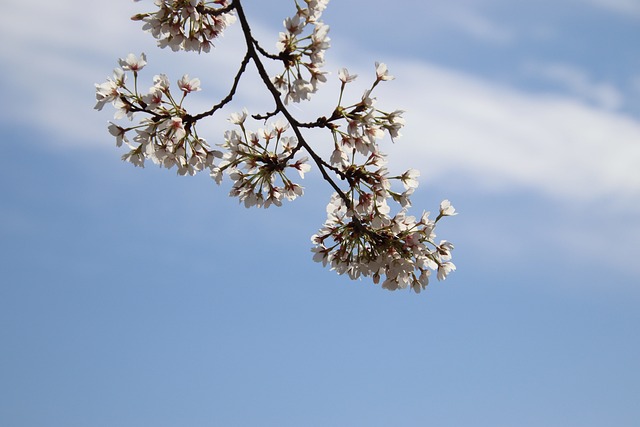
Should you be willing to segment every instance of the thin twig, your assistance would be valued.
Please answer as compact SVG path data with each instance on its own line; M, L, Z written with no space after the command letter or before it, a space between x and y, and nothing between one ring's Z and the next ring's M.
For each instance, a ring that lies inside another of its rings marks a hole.
M263 120L265 121L272 117L276 116L280 111L277 109L276 108L273 112L269 112L264 114L253 114L251 117L256 120Z
M246 70L246 68L251 58L249 52L247 52L235 77L230 91L226 97L221 100L218 104L214 105L211 109L207 111L194 116L192 116L190 120L194 122L208 116L212 116L215 112L223 107L232 100L236 92L242 75Z
M285 57L284 59L281 54L275 55L268 52L260 46L257 40L253 39L252 40L257 50L264 56L270 59L276 60L285 61Z

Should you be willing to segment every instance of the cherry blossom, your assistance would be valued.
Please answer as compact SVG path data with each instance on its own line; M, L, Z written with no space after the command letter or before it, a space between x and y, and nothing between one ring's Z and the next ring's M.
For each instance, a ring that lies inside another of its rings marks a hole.
M347 69L343 68L339 70L338 74L338 78L345 84L353 81L357 78L357 74L351 75Z
M124 87L126 77L123 70L119 68L115 68L113 74L113 78L109 78L106 82L99 84L95 84L96 90L96 98L97 102L94 108L101 111L106 103L112 103L119 99L120 95L120 88Z
M181 50L203 52L209 52L213 44L213 40L222 35L225 29L236 21L235 15L225 10L231 9L228 1L181 0L157 0L153 3L158 7L157 12L137 14L132 19L144 22L142 29L152 34L158 41L158 46L162 48L168 47L175 51ZM211 7L214 3L220 7Z
M407 190L408 189L413 189L417 188L418 182L417 177L420 177L420 172L414 169L410 169L401 175L400 179Z
M443 216L452 216L457 215L455 209L451 204L449 200L443 200L440 205L440 215Z
M394 79L385 63L376 62L364 92L354 93L352 83L358 76L341 67L335 80L323 69L326 52L330 48L329 27L320 20L329 0L295 0L295 13L284 19L274 53L268 52L254 37L240 0L154 0L155 11L133 16L158 42L158 47L207 53L229 25L239 22L247 49L228 92L204 111L194 112L189 105L191 94L202 90L201 80L184 73L177 81L164 74L155 74L147 91L143 89L148 62L146 54L129 54L117 61L119 66L106 81L95 85L97 111L110 103L114 109L114 120L106 127L118 146L127 148L121 159L138 167L144 167L147 160L161 168L174 169L179 176L192 176L205 171L217 185L230 182L229 195L248 208L277 207L302 197L306 190L297 182L315 169L334 191L326 207L326 221L311 238L313 260L351 279L367 278L387 290L410 289L417 293L427 288L433 271L440 282L457 269L452 260L454 245L446 240L436 241L436 228L441 218L458 215L450 200L442 200L435 220L427 211L417 217L411 214L412 198L419 184L420 171L411 168L403 172L392 172L383 149L390 142L397 142L405 125L404 110L386 109L377 98L377 87ZM231 105L251 62L257 72L274 107L269 111L253 115L245 108L227 114L229 127L222 137L213 136L211 145L200 133L199 123ZM308 122L297 120L289 104L309 101L324 83L340 88L336 106Z
M200 80L197 78L190 79L188 74L185 74L178 82L178 86L183 92L188 93L202 90L201 89L200 84Z
M284 94L284 104L291 102L297 103L310 99L310 95L316 92L320 83L326 82L326 72L320 70L325 62L324 57L326 50L330 47L329 26L320 21L321 12L326 8L328 1L305 1L307 8L298 6L295 16L285 19L283 24L286 31L280 33L276 48L283 59L284 71L274 77L272 81L278 90ZM308 25L314 26L310 34L306 34L305 30Z
M385 81L392 80L395 78L389 74L388 71L386 64L376 62L376 75L378 80L381 81Z
M119 60L119 64L123 70L128 71L132 71L135 73L141 70L147 63L146 56L143 52L138 58L133 53L129 53L126 58Z

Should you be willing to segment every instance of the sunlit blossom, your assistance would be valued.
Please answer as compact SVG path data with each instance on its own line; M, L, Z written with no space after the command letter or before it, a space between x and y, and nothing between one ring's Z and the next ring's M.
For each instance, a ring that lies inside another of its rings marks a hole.
M124 59L119 59L119 64L123 70L129 70L135 72L140 71L147 64L145 52L141 54L140 57L136 57L133 53L129 53Z
M196 78L191 79L188 74L185 74L178 82L179 89L186 93L194 92L201 90L200 83L200 79Z
M305 190L297 181L315 168L334 191L326 207L326 220L318 232L311 237L313 260L353 279L367 277L387 290L410 289L417 293L426 289L433 271L438 280L445 280L456 268L452 261L454 245L446 240L436 241L436 226L442 218L458 214L448 199L442 201L435 220L427 211L416 217L409 212L421 173L411 168L401 173L389 173L384 146L400 137L405 123L402 110L387 110L377 98L377 85L394 79L384 63L375 62L375 70L363 92L352 94L348 85L358 77L344 68L338 69L339 91L336 104L330 111L299 122L289 104L307 101L330 76L323 69L326 51L330 48L329 27L320 20L329 0L297 0L294 14L283 21L284 30L279 34L275 54L268 52L251 35L239 1L217 0L155 0L156 11L134 16L158 41L158 46L178 50L209 52L214 42L237 17L243 20L242 30L249 47L230 91L207 111L196 113L190 111L189 95L202 89L200 79L184 74L172 88L170 78L164 74L155 75L147 92L141 88L148 56L130 54L118 60L119 67L107 81L95 85L97 111L111 103L116 121L109 123L108 128L118 147L129 147L121 159L142 168L147 160L160 167L175 170L178 175L191 176L206 171L217 185L230 180L229 195L248 208L279 207L304 195ZM275 109L251 116L246 108L228 114L228 121L233 127L211 145L198 133L200 121L215 114L234 99L237 86L250 62L254 62L262 80L273 97ZM273 75L267 76L262 60L271 61L281 69ZM131 76L132 84L127 85L127 75Z

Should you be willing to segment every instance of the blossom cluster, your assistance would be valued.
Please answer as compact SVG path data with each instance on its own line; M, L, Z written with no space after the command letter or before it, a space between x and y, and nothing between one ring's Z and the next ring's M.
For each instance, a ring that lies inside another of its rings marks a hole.
M411 206L409 197L418 185L419 172L411 169L398 176L389 177L386 165L386 158L379 148L379 141L388 134L392 141L402 136L400 132L405 123L402 110L386 112L376 107L376 99L372 94L378 83L394 79L389 73L385 64L377 62L375 80L370 88L366 90L358 102L347 106L341 105L345 86L356 79L357 75L352 75L345 69L340 70L338 77L342 81L339 103L329 121L334 143L334 148L329 161L350 183L350 195L353 199L354 208L361 213L379 210L387 211L387 198L392 198L403 207ZM402 192L392 191L390 180L400 180L404 187Z
M116 145L121 146L124 142L132 149L121 158L137 166L143 167L146 159L150 159L156 164L169 169L175 166L179 175L192 175L206 168L214 169L214 158L222 156L221 152L211 149L207 142L198 136L195 124L189 121L189 116L183 106L184 100L188 94L200 90L200 80L185 75L176 83L182 95L177 100L172 94L168 77L164 74L156 75L153 79L154 83L145 94L138 93L138 72L147 64L144 52L140 57L130 54L124 59L119 59L120 67L114 70L113 78L109 78L105 83L96 84L96 109L100 110L109 102L116 108L115 119L127 118L132 121L136 113L143 113L147 115L137 124L122 126L111 122L107 130L116 138ZM133 91L126 86L127 73L132 73L134 80Z
M325 60L325 51L330 47L329 26L320 21L321 14L326 7L329 0L305 0L306 8L296 4L297 11L295 15L286 19L284 23L285 31L280 33L276 47L284 64L284 71L273 78L273 83L284 96L284 102L298 102L309 99L311 94L316 92L319 84L326 81L326 72L321 70ZM305 31L308 25L313 27L310 34L305 35Z
M225 142L220 146L226 150L220 163L219 167L212 169L211 175L219 184L224 170L234 183L229 195L239 198L247 208L253 206L267 208L272 205L281 206L283 198L291 201L303 195L303 187L291 180L286 174L287 170L296 170L302 179L311 168L307 163L307 157L303 157L297 160L293 160L295 150L298 142L296 136L284 136L290 125L283 121L278 121L267 129L261 129L256 132L247 131L244 124L248 114L244 109L242 113L231 114L230 121L239 126L240 131L234 130L225 132Z
M191 175L206 170L218 185L226 175L231 181L230 196L238 198L247 208L281 206L284 200L293 201L304 194L304 189L290 177L297 172L302 180L311 169L308 158L299 154L305 151L334 191L326 210L327 218L320 230L312 236L313 259L350 278L371 277L375 283L389 290L411 288L417 293L425 289L433 272L440 281L457 268L451 261L454 245L447 240L436 241L435 228L440 219L458 214L448 200L442 201L435 219L426 211L418 218L409 214L420 173L412 168L396 175L388 172L386 155L380 149L383 139L397 140L405 123L402 110L387 110L379 107L374 92L379 84L394 79L384 63L376 63L373 83L353 102L342 102L347 96L346 87L358 77L344 68L338 71L340 90L337 105L330 114L311 122L299 122L287 107L288 103L307 100L327 78L323 68L325 50L329 47L328 26L319 20L329 0L296 0L296 13L285 21L277 43L278 55L268 54L253 37L240 0L155 0L158 12L136 15L133 19L145 21L144 28L159 40L159 45L177 50L209 51L213 40L237 17L241 22L247 50L228 94L206 112L189 114L184 105L187 95L201 90L200 80L185 74L172 89L169 79L165 74L154 75L152 86L145 92L139 91L139 73L147 64L147 56L130 54L121 60L108 81L96 85L96 110L110 103L115 109L115 118L127 124L110 122L108 129L119 147L126 143L130 150L121 158L137 166L144 166L147 159L163 168L176 168L179 175ZM264 85L275 101L275 111L250 116L247 110L231 114L229 121L235 126L214 149L197 132L196 125L200 120L213 115L232 101L249 62L254 62ZM305 136L304 129L326 131L325 146L330 155L321 157ZM274 76L268 75L262 60L272 60L284 64L284 71ZM246 123L250 119L264 121L263 128L253 132Z
M377 63L375 81L357 103L347 106L341 105L345 86L356 79L357 75L352 75L345 69L340 70L338 77L342 83L339 103L333 114L327 121L334 138L334 150L330 159L331 165L349 182L349 189L341 194L335 192L327 208L328 218L319 232L312 237L314 260L330 266L340 274L347 274L353 279L363 276L372 276L376 284L384 274L383 288L392 290L409 287L418 292L426 287L432 270L436 270L439 281L445 279L448 273L455 270L455 265L450 262L453 245L446 241L435 243L435 225L442 217L455 215L455 210L448 201L442 202L439 216L431 221L427 212L418 220L406 212L411 205L410 197L418 185L419 172L412 168L397 176L390 176L386 167L386 158L379 150L379 140L388 133L392 140L399 137L404 121L400 110L388 113L376 108L372 92L379 83L393 79L385 64ZM388 200L393 200L401 206L400 211L392 217ZM402 191L392 189L392 181L399 181L403 187Z
M199 79L184 75L177 83L182 95L178 101L172 96L168 76L161 74L154 77L154 84L145 95L127 88L126 81L127 72L132 72L134 77L134 87L137 88L138 73L146 64L146 57L143 53L139 58L132 54L119 61L122 68L115 69L113 77L101 84L96 84L96 109L100 110L109 102L115 107L115 119L127 118L133 120L135 113L146 113L147 117L143 118L139 124L127 127L110 122L109 131L116 139L116 145L120 147L124 142L132 149L121 158L137 166L143 167L146 159L150 159L157 165L170 169L175 166L179 175L193 175L207 168L212 178L220 185L225 171L234 183L230 195L237 197L248 207L254 206L267 208L272 205L280 206L283 199L292 200L304 194L303 187L291 180L285 172L295 169L302 179L310 169L306 157L294 160L294 153L298 142L296 136L284 136L290 124L279 120L268 129L261 129L256 132L247 131L244 124L248 116L247 111L231 114L230 121L241 129L225 132L225 141L218 146L225 151L213 150L204 139L198 136L195 123L183 107L183 101L189 93L201 90ZM215 159L221 159L220 163L215 165ZM136 132L130 139L129 132Z
M401 115L405 112L399 109L389 113L376 108L376 98L372 96L374 88L381 82L393 79L384 63L376 63L376 77L370 89L367 89L357 103L347 106L340 105L346 84L354 81L358 75L352 75L345 69L340 70L338 76L342 83L339 104L336 108L331 118L332 124L331 129L334 135L335 149L332 158L332 163L344 167L348 162L348 154L354 150L360 154L365 155L376 153L378 149L378 140L384 137L386 131L393 140L401 136L400 131L406 122ZM335 125L337 121L346 121L346 130Z
M439 216L434 220L430 219L428 211L424 213L419 220L406 214L406 210L402 210L392 218L385 214L371 215L361 215L348 208L343 199L335 193L327 207L328 218L324 225L311 239L315 245L312 249L315 261L330 265L339 274L347 274L353 279L372 276L374 283L379 283L383 274L385 278L381 287L390 290L403 289L409 287L418 293L428 285L432 269L436 271L438 280L444 280L449 273L455 270L455 265L450 261L453 244L444 240L436 244L434 230L436 223L441 217L455 214L447 200L442 202Z
M162 48L169 46L173 51L185 50L186 51L209 52L213 45L212 41L221 35L226 28L236 21L236 17L227 10L229 6L228 0L216 0L212 1L196 0L155 0L155 4L159 9L153 13L136 14L132 19L144 22L143 30L150 32L158 41L158 46Z

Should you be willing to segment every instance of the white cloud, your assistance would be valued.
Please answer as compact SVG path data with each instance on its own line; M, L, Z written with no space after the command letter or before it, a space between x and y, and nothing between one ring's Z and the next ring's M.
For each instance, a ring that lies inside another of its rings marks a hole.
M112 141L106 131L106 123L111 117L93 110L95 99L94 84L105 81L117 64L117 59L129 53L147 52L149 63L145 70L147 76L141 76L141 86L150 85L154 73L167 72L173 82L186 72L195 77L198 70L212 69L214 78L203 78L204 89L217 98L224 98L235 73L237 51L241 55L241 45L232 37L218 49L219 56L175 53L157 48L155 40L140 30L141 23L129 21L130 16L141 11L140 5L128 1L113 7L104 7L101 0L88 0L80 8L74 0L60 0L55 2L40 1L26 2L16 1L0 18L0 37L14 42L0 44L0 61L5 71L5 82L11 82L4 95L14 100L11 108L6 110L0 120L13 126L25 126L42 129L43 134L51 135L50 140L38 142L60 144L77 148L111 147L105 141ZM208 110L211 101L195 94L196 106ZM91 7L101 13L86 13Z
M474 185L488 189L525 187L553 196L584 200L612 197L635 201L640 195L640 174L636 165L640 154L640 122L621 114L589 106L580 97L587 96L609 106L617 103L615 92L594 84L576 70L556 68L555 77L575 86L579 96L542 95L529 93L427 63L398 59L388 63L397 80L381 88L381 107L407 109L408 125L400 142L389 148L405 167L419 167L431 179L464 175ZM118 56L147 49L152 74L171 70L176 80L183 71L201 78L204 87L216 100L225 95L229 81L220 77L233 75L238 62L233 54L238 42L229 36L221 43L222 55L186 55L158 52L151 37L140 32L138 24L126 22L135 10L129 5L105 10L104 14L86 14L87 7L78 10L73 0L59 0L55 7L47 2L20 2L0 19L0 36L16 42L2 44L0 54L7 81L11 81L16 99L2 120L32 125L33 116L44 133L57 132L57 140L92 146L88 141L110 141L105 129L106 116L92 110L94 102L93 83L105 80ZM259 101L252 100L254 84L243 84L239 97L250 106L271 106L267 96ZM353 64L353 57L338 48L331 55L337 65ZM335 101L334 93L319 97L319 111L330 111ZM371 71L371 63L362 71L354 63L349 69L360 74L363 85ZM198 108L210 105L210 99L198 97ZM33 25L23 26L25 16L29 16ZM226 124L222 119L218 125L208 125L212 130ZM331 63L327 69L335 70L339 67ZM215 70L208 74L197 70Z
M568 64L556 63L547 63L531 62L525 66L527 72L559 84L563 86L572 93L585 100L594 102L604 108L609 109L616 109L621 107L624 101L623 96L617 88L611 84L607 83L596 82L592 80L586 71Z
M441 24L446 23L466 34L478 40L502 44L506 44L512 42L515 38L515 34L503 24L499 24L493 21L469 7L462 7L458 8L452 7L446 7L441 12Z
M578 70L568 68L550 73L574 90L564 95L536 94L488 81L474 75L404 58L389 59L389 52L378 52L371 55L344 51L347 39L331 50L327 69L334 72L342 65L361 75L347 96L358 98L373 74L373 59L384 56L396 80L380 86L380 109L406 109L407 126L399 143L382 148L390 154L392 172L414 167L423 173L422 185L427 188L439 179L444 187L463 184L467 190L482 194L503 190L511 193L536 192L544 197L557 198L580 209L596 205L601 212L598 221L603 221L625 210L633 214L640 210L640 173L637 166L640 153L640 122L617 111L593 107L585 99L613 108L619 102L614 92L608 92ZM204 89L195 100L194 109L205 109L225 95L242 53L241 43L230 33L221 43L215 55L181 55L157 50L153 40L139 30L139 24L127 22L137 4L122 3L103 9L101 0L88 0L81 9L74 0L60 0L56 2L15 2L0 18L0 37L14 42L0 44L0 59L4 72L3 95L12 98L11 108L3 110L2 126L24 126L44 134L52 134L51 140L36 143L56 143L63 149L76 148L116 150L105 128L110 114L95 112L93 84L104 80L116 63L117 58L128 53L146 51L148 56L147 77L159 72L168 72L174 81L185 71L201 79ZM556 243L566 241L567 249L586 256L590 250L609 244L609 237L584 233L581 226L586 221L584 214L579 225L557 226L548 232L555 235ZM304 120L332 111L335 105L337 87L334 75L312 104L292 105L295 114L305 115ZM238 94L238 109L245 105L252 111L270 110L273 106L267 95L259 99L252 67ZM519 236L506 236L499 216L489 227L492 235L474 235L473 239L497 239L509 243L509 253L516 254ZM623 248L632 248L639 231L635 223L625 220L629 226L609 224L608 235L623 228L625 232L616 242ZM512 36L487 22L484 38L505 43ZM227 123L223 115L200 128L212 140ZM630 265L634 262L626 249L616 262ZM263 34L273 33L257 26L253 32L261 41ZM323 144L314 131L309 142ZM100 14L86 14L91 8L101 10Z
M640 18L640 2L637 0L580 0L583 2L589 3L597 7L607 11L619 14L625 16L631 16L636 18Z
M61 0L54 2L37 1L31 2L12 1L0 17L0 38L13 42L0 44L0 57L5 75L5 82L12 82L5 89L4 96L13 99L12 108L6 110L2 120L17 127L26 126L44 129L46 134L58 137L51 140L80 141L86 143L88 136L95 135L94 127L104 126L105 119L90 113L94 103L93 83L105 79L114 63L107 65L105 58L117 59L116 52L123 47L134 26L127 23L130 10L126 7L108 8L88 1L81 8L73 0ZM112 26L113 22L122 22L116 32ZM101 13L87 13L92 6Z
M640 196L640 171L637 167L637 161L640 157L640 123L626 116L588 106L579 100L564 96L537 95L492 83L461 73L422 63L396 63L392 68L399 77L391 95L409 111L410 126L405 133L407 137L397 148L408 160L423 156L428 175L453 175L462 173L493 187L523 186L554 196L585 200L613 197L635 200Z

